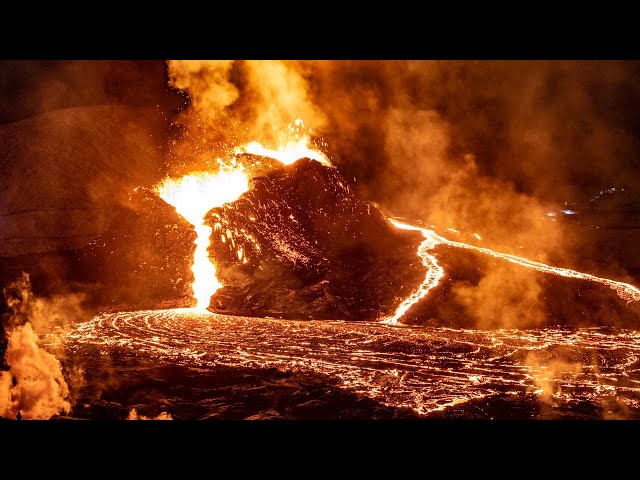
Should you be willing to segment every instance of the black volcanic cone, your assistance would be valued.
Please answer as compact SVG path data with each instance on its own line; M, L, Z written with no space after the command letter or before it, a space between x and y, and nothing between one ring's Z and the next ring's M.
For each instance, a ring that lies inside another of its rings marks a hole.
M304 158L289 166L279 168L251 181L250 189L236 201L211 210L205 220L214 229L209 254L217 262L218 276L224 285L212 298L209 309L215 312L241 315L292 318L370 320L390 314L424 279L425 271L416 251L422 237L415 232L401 231L392 226L376 207L357 198L339 172L316 161Z
M154 192L146 188L139 187L130 196L127 205L116 207L116 218L105 231L87 246L75 253L73 265L73 278L89 286L89 303L118 310L188 307L193 306L191 286L193 279L191 264L195 247L194 243L196 236L192 226Z

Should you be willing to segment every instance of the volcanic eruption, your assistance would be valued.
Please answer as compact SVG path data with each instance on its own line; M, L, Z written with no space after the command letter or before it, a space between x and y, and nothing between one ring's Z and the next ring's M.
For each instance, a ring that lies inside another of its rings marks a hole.
M496 152L497 164L487 166L490 147L472 148L486 130L497 129L503 142L520 138L501 124L482 120L483 108L501 110L496 94L456 62L447 77L438 65L402 62L169 61L165 67L172 93L183 100L166 125L144 109L94 106L55 111L0 127L0 143L7 145L9 181L0 192L3 226L0 244L4 302L2 306L4 370L0 376L0 414L12 419L22 407L25 418L48 418L62 414L85 418L321 418L508 417L513 409L522 417L635 418L640 417L638 379L640 292L635 278L617 265L572 254L591 235L636 227L621 212L601 220L618 206L618 193L631 205L629 188L602 187L586 200L557 201L558 189L545 177L533 189L526 165L514 181L506 159L538 147L547 153L554 143L534 128L521 134L528 146ZM478 96L456 101L447 89L467 75L479 84ZM461 112L468 107L481 113L463 125ZM111 154L112 138L123 138L119 154ZM450 78L438 90L428 76ZM48 182L49 156L58 182ZM515 130L519 115L503 115ZM496 75L503 74L501 65L485 67ZM422 92L426 84L435 95L433 102Z

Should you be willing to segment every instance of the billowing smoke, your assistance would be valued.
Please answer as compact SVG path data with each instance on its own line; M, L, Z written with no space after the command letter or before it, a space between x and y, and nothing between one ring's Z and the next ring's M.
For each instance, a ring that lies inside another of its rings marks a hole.
M501 328L533 328L546 326L547 318L542 290L536 279L536 275L525 269L514 269L507 265L493 267L476 285L459 284L454 287L454 295L456 300L466 307L468 315L475 320L475 327L484 329Z
M23 274L20 278L3 288L2 322L3 334L2 352L6 371L0 372L0 416L15 419L18 412L26 419L48 419L54 415L70 412L69 391L60 362L53 353L55 348L45 349L37 332L46 332L50 341L63 334L65 325L64 319L80 310L74 296L64 300L57 298L51 301L34 298L32 293L28 274Z
M598 397L594 399L600 410L601 417L606 420L622 420L632 418L631 409L619 395L616 388L602 381L608 374L601 375L601 368L602 358L599 359L597 353L585 354L576 359L575 352L568 350L563 352L562 350L551 353L543 349L539 351L534 350L527 354L523 360L528 373L531 377L543 416L550 415L546 418L554 418L554 409L561 408L571 396L572 380L584 375L592 375L596 377Z
M168 62L170 84L177 89L189 91L191 95L192 106L196 114L204 123L214 125L226 116L226 108L238 99L239 93L237 88L229 79L230 72L234 62L229 60L215 61L177 60Z

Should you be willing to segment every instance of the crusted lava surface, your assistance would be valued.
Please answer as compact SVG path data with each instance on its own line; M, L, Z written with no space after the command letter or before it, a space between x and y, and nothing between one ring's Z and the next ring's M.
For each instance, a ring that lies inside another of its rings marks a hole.
M252 316L269 316L284 318L371 320L390 314L424 279L424 268L416 253L421 238L418 233L396 230L375 206L358 198L337 170L306 158L252 179L250 189L236 201L210 211L205 220L213 229L209 254L216 259L219 277L225 286L212 297L209 309L214 312Z
M194 243L196 236L191 225L151 190L139 187L130 196L127 204L118 208L118 215L104 233L75 254L73 277L88 284L89 303L116 310L131 310L149 308L173 308L193 306L191 286L193 274L190 268L195 247Z

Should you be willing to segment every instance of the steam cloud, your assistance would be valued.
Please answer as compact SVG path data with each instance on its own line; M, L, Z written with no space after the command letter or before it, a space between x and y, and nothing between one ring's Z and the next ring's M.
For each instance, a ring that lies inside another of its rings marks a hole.
M299 117L303 119L307 128L314 130L322 129L326 121L325 115L312 98L305 66L299 62L275 61L247 61L173 60L168 62L169 81L171 86L188 92L191 100L191 107L180 114L176 122L182 129L182 135L173 144L170 154L174 160L170 165L172 175L176 176L193 171L216 168L215 158L219 156L226 157L230 148L256 140L268 148L276 148L283 139L288 127Z
M51 327L62 321L64 311L69 311L70 305L79 308L72 298L64 300L57 299L50 303L32 296L28 274L23 274L19 279L9 284L3 289L4 301L2 319L6 349L4 359L9 371L0 372L0 415L9 418L15 418L19 410L25 419L48 419L61 412L68 413L71 407L69 400L69 389L62 372L62 367L59 361L53 354L41 347L37 332L37 328Z

